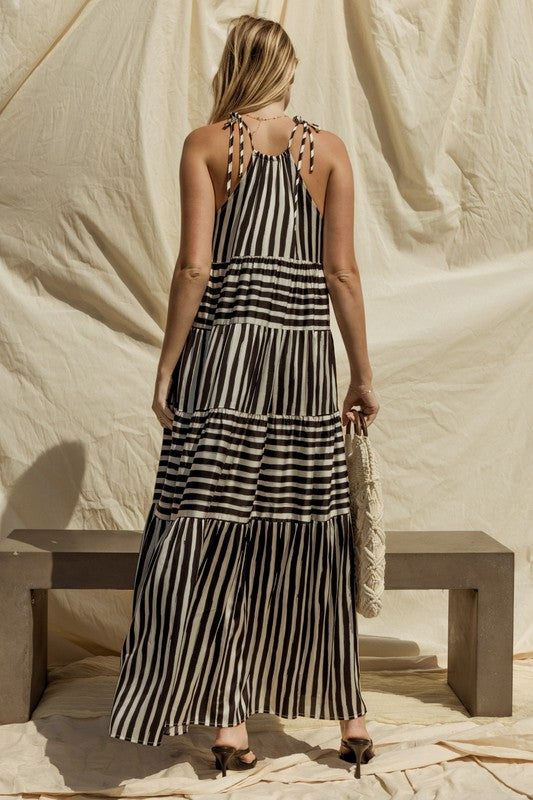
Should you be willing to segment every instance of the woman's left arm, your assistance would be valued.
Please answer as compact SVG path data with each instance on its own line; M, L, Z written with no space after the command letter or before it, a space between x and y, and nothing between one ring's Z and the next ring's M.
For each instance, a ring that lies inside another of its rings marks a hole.
M170 288L165 332L157 371L152 408L162 426L171 428L173 416L166 403L174 368L182 350L199 307L209 279L212 262L212 237L215 211L213 186L205 158L205 137L193 130L184 141L180 165L181 221L181 238L180 247Z

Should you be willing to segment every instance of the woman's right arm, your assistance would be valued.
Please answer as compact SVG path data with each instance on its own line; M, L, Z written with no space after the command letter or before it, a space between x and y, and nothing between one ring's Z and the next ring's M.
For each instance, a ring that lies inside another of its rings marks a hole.
M324 213L323 242L323 266L325 278L335 315L346 350L350 369L350 385L342 408L342 425L354 417L349 408L359 404L366 418L367 425L372 423L379 410L379 404L372 388L372 371L367 350L366 325L364 305L360 277L354 251L354 182L350 159L343 141L334 134L330 133L331 141L332 165L328 179Z

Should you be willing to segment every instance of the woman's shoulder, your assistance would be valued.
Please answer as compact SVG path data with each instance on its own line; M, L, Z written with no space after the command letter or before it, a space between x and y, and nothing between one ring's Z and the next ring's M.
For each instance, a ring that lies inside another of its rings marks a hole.
M333 131L320 126L318 130L312 130L315 136L315 140L319 138L326 144L331 148L341 148L345 147L344 143L341 137ZM309 126L313 123L309 122Z
M232 115L228 115L227 117L212 123L200 126L190 131L186 138L199 139L203 136L207 135L215 129L219 129L225 127L230 120ZM296 123L307 123L308 127L312 128L314 133L324 134L323 138L331 138L331 141L336 140L342 142L339 136L333 132L325 128L319 123L306 118L301 115L294 115L290 118Z
M313 135L313 143L315 163L320 162L328 168L341 168L346 166L349 159L347 148L342 138L333 131L323 127L318 123L316 123L303 117L298 117L299 121L306 121Z
M307 122L308 130L312 131L314 146L316 156L320 153L327 156L334 161L342 161L348 158L347 148L342 138L336 133L324 127L318 122L299 115L293 115L292 119L300 123ZM190 131L184 139L184 148L205 148L206 152L210 151L214 142L219 142L221 147L226 147L226 133L224 129L230 117L228 114L228 118L200 126ZM297 126L302 130L302 124Z
M209 149L212 145L218 141L223 142L226 138L226 134L223 130L228 119L224 119L211 123L202 125L191 130L186 136L183 142L184 148L189 147L196 147L200 148L205 147Z
M324 127L318 122L313 121L301 115L296 115L292 118L300 123L306 122L308 127L312 129L314 140L316 143L319 139L322 144L327 146L327 149L333 152L345 149L345 145L341 137L334 132Z

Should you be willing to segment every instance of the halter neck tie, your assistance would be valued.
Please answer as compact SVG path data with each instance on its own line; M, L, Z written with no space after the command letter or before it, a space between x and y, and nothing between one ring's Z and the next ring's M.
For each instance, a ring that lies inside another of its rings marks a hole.
M301 167L307 136L309 136L310 150L310 164L309 171L313 173L314 165L314 143L313 128L318 133L321 127L316 123L307 121L300 115L294 115L292 118L295 123L290 135L287 150L289 151L296 130L299 124L303 124L303 130L296 168L296 179L294 185L293 199L294 211L294 222L293 231L295 240L298 211L298 187L301 180ZM234 132L234 124L238 123L239 135L239 156L238 179L242 178L244 159L244 126L246 126L250 139L252 149L255 150L251 132L247 124L240 113L235 111L230 113L229 118L224 122L223 129L229 126L230 130L226 191L226 195L230 197L233 154Z

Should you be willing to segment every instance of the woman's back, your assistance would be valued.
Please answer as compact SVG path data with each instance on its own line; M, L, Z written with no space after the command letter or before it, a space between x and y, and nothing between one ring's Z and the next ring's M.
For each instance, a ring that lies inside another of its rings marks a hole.
M349 316L354 277L344 280L352 265L352 204L348 156L338 137L301 118L286 115L297 59L288 35L277 22L243 14L230 34L213 85L215 101L210 124L192 132L185 140L180 166L182 231L153 406L163 427L161 454L136 570L132 622L121 652L121 669L111 713L109 735L156 746L164 735L185 734L192 723L221 727L213 751L225 758L235 747L226 747L228 735L239 749L240 768L251 768L256 760L240 737L247 716L259 712L347 721L341 732L362 732L358 720L367 711L359 687L353 536L341 415L338 405L335 359L329 316L329 287ZM253 135L242 116L255 120ZM362 361L359 341L355 361ZM352 320L345 327L351 339Z
M323 217L301 174L304 152L309 151L310 173L314 168L314 137L319 127L298 117L292 117L293 124L284 149L276 154L268 154L254 146L253 136L247 124L239 113L234 112L223 125L230 128L225 186L227 199L217 207L213 236L213 262L226 261L234 256L256 256L285 258L316 263L321 263ZM303 130L296 162L293 154L295 133L300 125ZM231 179L236 171L238 175L233 187ZM249 144L247 156L245 152L245 137Z
M314 133L320 129L296 116L285 150L276 155L263 154L251 143L251 154L244 168L244 133L248 126L236 112L223 125L229 127L226 199L216 212L213 231L213 260L208 284L173 375L167 403L177 417L172 429L166 429L154 496L156 517L171 519L188 509L199 515L229 515L242 521L267 515L276 519L325 520L349 511L347 475L338 402L334 346L330 326L328 290L321 263L322 217L300 175L304 149L309 146L310 170L314 168ZM217 452L207 467L201 453L206 436L217 440ZM297 162L291 155L294 132L301 125L303 129ZM234 160L239 166L236 187L231 191L230 169ZM269 478L285 488L276 497L267 490ZM317 482L318 459L328 477ZM186 456L182 444L188 436ZM199 419L191 426L190 414ZM265 465L265 447L270 465Z

